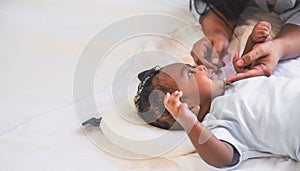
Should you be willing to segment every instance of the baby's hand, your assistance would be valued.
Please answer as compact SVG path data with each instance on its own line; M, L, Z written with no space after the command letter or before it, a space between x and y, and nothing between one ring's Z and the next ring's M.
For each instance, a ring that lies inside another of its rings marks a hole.
M261 21L257 23L254 27L250 36L250 39L255 43L259 43L263 42L269 38L270 37L271 29L271 24L269 22Z
M179 123L184 129L188 132L192 129L194 125L198 123L198 121L197 116L192 112L198 113L200 109L199 105L198 105L192 109L194 111L193 112L189 109L187 104L186 103L182 103L180 100L183 94L182 91L176 91L170 95L171 94L167 93L164 99L164 104L166 108L171 114Z
M180 98L181 98L183 94L182 91L176 91L170 95L170 93L167 93L165 96L164 100L164 104L166 108L172 115L176 120L178 118L180 109L182 104L180 100Z

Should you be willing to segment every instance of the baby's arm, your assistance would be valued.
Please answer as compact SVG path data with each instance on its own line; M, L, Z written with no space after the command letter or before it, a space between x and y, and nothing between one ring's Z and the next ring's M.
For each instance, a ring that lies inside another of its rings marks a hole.
M264 42L269 39L270 39L271 28L271 24L269 22L263 21L259 21L254 27L252 31L247 40L244 51L242 55L246 54L247 53L252 50L254 46L256 43L260 43Z
M225 142L219 140L214 136L212 135L210 131L201 124L198 120L195 114L189 110L187 104L181 103L180 99L183 93L176 91L171 95L167 93L164 100L165 106L172 115L181 125L186 131L196 150L203 160L209 164L216 167L223 167L229 165L232 160L233 156L233 147L229 144Z

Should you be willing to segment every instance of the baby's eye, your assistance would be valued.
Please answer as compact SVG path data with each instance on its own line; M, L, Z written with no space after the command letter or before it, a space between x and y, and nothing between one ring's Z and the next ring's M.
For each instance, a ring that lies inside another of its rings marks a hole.
M188 77L191 77L194 73L194 72L190 70L189 69L187 73Z

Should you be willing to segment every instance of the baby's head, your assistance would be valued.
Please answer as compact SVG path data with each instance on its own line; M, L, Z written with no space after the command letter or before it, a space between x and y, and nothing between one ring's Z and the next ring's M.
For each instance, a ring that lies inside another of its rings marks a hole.
M177 90L183 91L183 95L180 100L183 102L188 104L190 108L199 105L201 109L199 110L203 112L203 111L208 112L212 98L213 82L211 78L212 76L211 71L206 69L207 68L202 65L195 67L190 65L181 63L175 63L166 66L162 68L156 67L145 71L139 74L139 78L141 82L138 87L137 95L135 97L135 104L137 108L139 116L148 123L154 126L159 127L165 129L182 129L182 128L165 108L164 105L164 97L167 92L172 93ZM198 114L198 118L201 122L204 116Z
M160 68L157 66L151 69L141 72L138 76L139 80L141 81L138 87L137 95L136 95L134 100L138 111L139 116L145 121L151 125L161 128L165 129L169 129L176 121L171 115L165 108L163 103L164 95L168 92L173 92L178 89L178 85L176 84L175 80L171 78L171 76L164 72L163 73L164 68ZM178 129L183 129L178 125L173 125Z

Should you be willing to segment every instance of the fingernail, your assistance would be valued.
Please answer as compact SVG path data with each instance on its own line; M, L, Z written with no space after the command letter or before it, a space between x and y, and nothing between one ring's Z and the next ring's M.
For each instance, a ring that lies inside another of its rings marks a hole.
M218 58L213 58L212 61L213 64L217 65L219 60Z
M238 52L235 52L234 55L235 58L238 59Z
M244 63L244 61L242 60L238 60L237 63L238 66L242 66Z
M225 85L228 84L230 84L231 83L230 78L227 78L223 81L225 81Z

